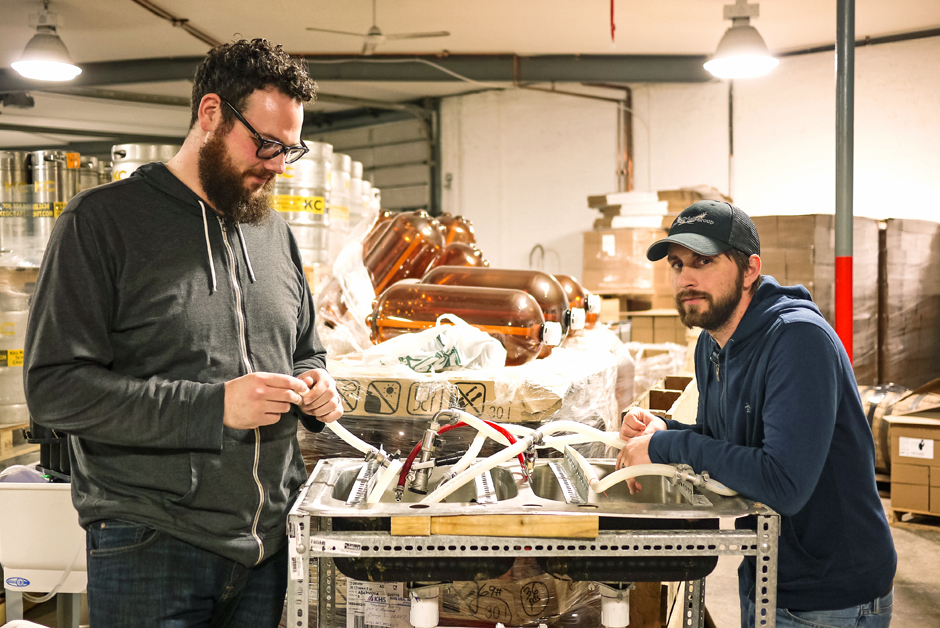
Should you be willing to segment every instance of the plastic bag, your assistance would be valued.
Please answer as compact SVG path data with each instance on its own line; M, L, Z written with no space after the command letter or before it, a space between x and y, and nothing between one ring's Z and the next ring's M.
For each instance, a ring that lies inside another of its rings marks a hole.
M445 314L438 317L436 326L416 333L404 334L372 347L363 352L363 363L367 365L381 365L388 366L400 363L419 373L431 373L449 369L478 369L505 366L507 353L502 344L485 332L469 324L453 314ZM453 324L441 324L446 320Z

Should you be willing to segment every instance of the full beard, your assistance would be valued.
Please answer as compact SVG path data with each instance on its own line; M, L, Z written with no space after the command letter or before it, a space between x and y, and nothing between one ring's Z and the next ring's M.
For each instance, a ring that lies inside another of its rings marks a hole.
M681 292L675 296L676 305L682 324L690 328L698 327L711 332L718 330L727 324L743 296L743 273L738 273L734 288L729 292L716 300L711 294L689 290ZM704 311L698 306L685 306L683 300L694 297L703 298L709 306Z
M216 133L199 149L198 157L199 179L207 198L219 213L237 223L256 225L263 224L270 212L270 198L274 185L274 177L267 171L252 171L239 172L229 156L222 134ZM247 188L245 182L249 176L270 177L266 183L256 191L252 191Z

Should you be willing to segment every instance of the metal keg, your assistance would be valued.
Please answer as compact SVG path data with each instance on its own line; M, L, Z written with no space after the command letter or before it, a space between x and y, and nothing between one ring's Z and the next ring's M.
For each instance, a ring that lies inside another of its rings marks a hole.
M23 360L28 312L28 298L34 288L38 269L0 268L0 424L21 424L29 422L29 414L26 403L23 378Z
M4 238L8 220L15 218L17 213L27 210L27 204L31 199L28 178L27 153L22 151L1 151L0 156L0 248L5 252L9 252L9 245Z
M79 191L83 191L97 186L101 184L99 177L99 161L96 157L84 156L81 159L81 166L79 170Z
M376 211L376 212L380 212L382 208L381 201L381 189L377 187L371 187L372 209Z
M80 158L79 153L67 153L63 151L38 151L27 154L27 186L17 185L19 199L5 205L0 222L0 237L6 257L1 262L6 266L39 266L55 220L78 189Z
M161 162L165 163L175 156L180 149L181 145L161 144L124 144L112 146L112 180L116 181L125 179L140 166L153 162Z
M298 243L305 264L329 264L329 243L330 215L328 210L331 198L332 145L320 142L304 141L310 150L304 157L292 164L287 165L284 173L276 177L272 205L287 221Z
M336 260L345 243L345 239L349 230L350 218L350 188L352 165L352 159L348 154L334 153L332 157L332 183L331 200L329 208L330 218L330 257L331 263Z

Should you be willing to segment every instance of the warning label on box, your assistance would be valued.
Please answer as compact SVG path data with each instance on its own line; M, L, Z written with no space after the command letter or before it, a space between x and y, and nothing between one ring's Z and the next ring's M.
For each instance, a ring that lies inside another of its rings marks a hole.
M934 441L931 439L921 439L906 437L900 437L899 442L899 456L924 459L934 459Z

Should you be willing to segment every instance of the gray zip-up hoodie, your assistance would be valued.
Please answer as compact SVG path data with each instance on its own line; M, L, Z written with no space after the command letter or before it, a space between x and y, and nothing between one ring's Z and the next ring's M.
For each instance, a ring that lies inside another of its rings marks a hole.
M253 430L236 430L223 426L225 382L255 371L297 375L325 365L325 354L314 329L312 298L304 276L299 250L286 222L273 211L262 226L239 226L221 218L162 164L142 166L128 179L84 192L73 199L56 222L43 262L31 304L24 359L26 397L31 415L39 424L69 434L72 447L72 494L83 527L104 518L144 523L172 536L250 566L279 550L285 541L286 514L306 476L296 436L297 419L316 432L324 425L293 407L278 423Z

